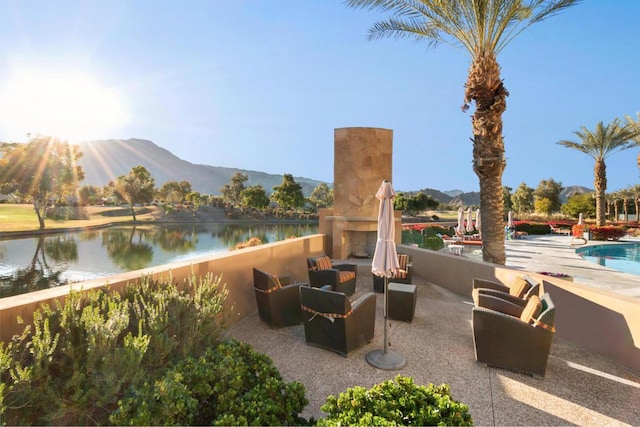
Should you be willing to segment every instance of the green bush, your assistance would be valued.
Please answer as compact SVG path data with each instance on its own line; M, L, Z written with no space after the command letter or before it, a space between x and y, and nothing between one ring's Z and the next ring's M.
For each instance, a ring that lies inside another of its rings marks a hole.
M27 326L22 334L6 344L0 342L0 422L13 425L38 424L86 425L107 424L109 415L126 390L140 386L145 382L160 377L171 365L189 355L199 356L210 346L218 343L224 331L222 309L227 293L218 280L208 275L199 279L192 277L185 281L183 289L179 291L170 278L162 282L153 282L146 276L139 282L126 287L122 294L105 289L70 293L63 303L56 301L53 309L46 304L34 313L33 325Z
M308 403L303 385L297 382L285 383L270 358L253 350L249 345L232 340L209 350L198 358L189 358L178 364L155 382L147 382L141 389L132 390L128 397L119 402L118 408L109 419L116 425L297 425L308 423L298 415Z
M451 398L449 386L445 384L438 386L431 384L427 386L419 386L415 385L412 378L399 375L393 380L388 380L375 386L368 390L362 387L351 388L337 397L329 396L321 409L324 413L329 413L328 417L318 420L318 425L323 426L356 425L393 426L398 425L472 425L473 421L466 405L456 402Z

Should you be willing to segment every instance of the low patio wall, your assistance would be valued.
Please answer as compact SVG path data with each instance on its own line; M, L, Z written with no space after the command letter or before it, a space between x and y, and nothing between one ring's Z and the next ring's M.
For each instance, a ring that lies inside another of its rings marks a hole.
M192 273L198 276L211 272L215 275L222 275L222 280L229 292L227 304L234 307L229 322L235 322L257 310L253 288L253 266L275 274L287 274L295 282L308 282L306 257L317 256L325 251L326 236L317 234L312 236L307 236L196 259L186 262L177 263L110 276L106 279L97 279L76 284L59 287L17 296L0 299L0 341L9 341L14 334L21 333L25 326L15 322L18 315L27 323L33 318L34 311L42 304L51 304L57 299L63 302L71 288L86 290L102 287L108 285L115 290L120 290L128 283L134 282L144 275L149 275L156 279L170 277L177 283L181 283Z
M150 275L156 278L171 276L178 284L193 273L197 276L210 272L216 275L222 274L222 281L229 291L228 304L233 306L232 323L257 310L253 289L252 267L257 267L276 274L288 274L296 282L308 282L306 257L320 254L326 251L327 237L319 234L259 246L151 269L110 276L108 280L98 279L73 285L74 289L90 289L107 285L116 290L144 275ZM543 283L543 290L550 293L557 308L556 328L558 336L592 350L636 372L640 372L640 301L582 285L533 273L527 273ZM476 277L509 283L524 272L457 256L401 245L400 251L411 255L415 275L471 300L472 278ZM30 320L36 308L45 303L51 303L56 299L64 300L70 289L69 285L28 294L0 299L0 340L7 341L14 334L21 332L24 326L16 323L16 315L26 321Z
M556 328L558 336L602 355L636 372L640 372L640 300L572 282L535 273L526 272L532 277L542 284L542 291L550 294L557 309L556 320ZM474 277L491 280L497 280L506 284L511 283L515 277L524 274L522 270L510 269L502 266L481 262L450 254L425 250L410 246L400 245L399 250L412 256L414 274L464 297L471 299L472 281Z

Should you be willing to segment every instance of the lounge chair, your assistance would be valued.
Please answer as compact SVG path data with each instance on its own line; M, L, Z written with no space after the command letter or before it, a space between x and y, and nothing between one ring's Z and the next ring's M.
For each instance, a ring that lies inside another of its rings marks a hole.
M524 305L529 298L534 295L538 295L540 291L540 284L528 275L524 275L515 279L513 283L508 286L498 282L476 278L472 278L472 296L475 305L478 305L478 298L479 294L487 294L502 298L520 305Z
M323 255L318 257L311 257L307 258L307 263L310 285L313 287L321 287L325 285L331 285L333 291L342 292L349 296L355 293L357 274L357 265L353 264L334 264L327 255Z
M300 294L299 287L303 284L290 284L290 280L288 276L278 276L253 268L254 290L259 316L262 320L273 328L277 328L299 324L302 320L300 309Z
M349 299L344 293L328 290L328 288L300 287L300 298L306 343L337 352L346 357L350 352L371 341L374 336L376 305L376 297L374 293L370 292L362 296L352 304Z
M481 295L480 304L472 309L472 321L475 356L477 361L488 365L541 376L545 375L549 355L555 329L555 307L549 295L545 294L541 297L533 296L527 303L525 307L518 307L502 299L488 295Z
M411 284L412 280L412 274L413 269L410 256L406 254L398 254L399 271L389 278L389 282L393 282L407 284ZM384 278L373 274L373 284L374 292L380 293L384 293Z

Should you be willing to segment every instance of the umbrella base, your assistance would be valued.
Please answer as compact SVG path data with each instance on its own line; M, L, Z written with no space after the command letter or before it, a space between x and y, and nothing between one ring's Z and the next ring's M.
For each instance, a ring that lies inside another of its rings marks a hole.
M401 355L397 353L390 351L374 350L367 353L366 358L367 362L371 365L377 368L385 370L399 370L403 369L406 365L406 359Z

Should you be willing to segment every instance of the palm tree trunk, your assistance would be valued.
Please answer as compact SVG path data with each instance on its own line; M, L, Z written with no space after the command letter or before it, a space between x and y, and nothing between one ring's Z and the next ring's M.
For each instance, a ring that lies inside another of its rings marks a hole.
M500 68L497 62L495 55L478 53L470 67L465 93L465 105L474 100L476 106L476 110L472 117L473 135L473 168L479 178L480 190L480 208L483 214L481 228L481 233L483 237L483 261L504 265L506 261L504 238L503 199L502 194L503 190L501 178L505 167L504 152L504 144L502 134L502 115L506 108L506 97L508 93L504 87L500 78Z
M600 227L604 226L606 222L605 217L605 194L607 185L606 170L606 165L603 159L597 159L594 168L594 185L596 193L596 226ZM616 218L617 216L617 210L616 212Z

